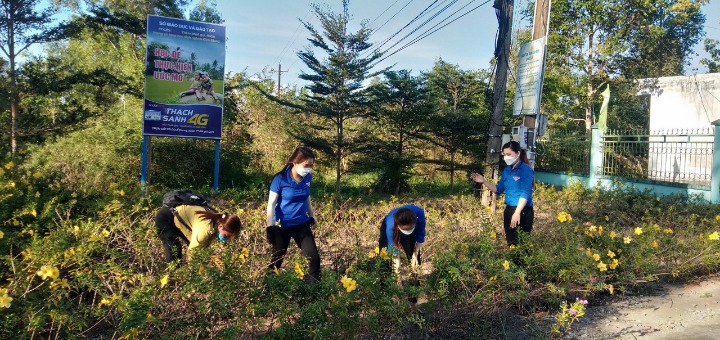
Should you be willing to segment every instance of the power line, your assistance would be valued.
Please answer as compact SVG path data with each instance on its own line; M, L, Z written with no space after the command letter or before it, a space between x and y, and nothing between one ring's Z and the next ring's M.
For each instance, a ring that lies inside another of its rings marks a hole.
M370 24L371 27L375 22L376 21L391 8L398 2L401 0L397 0L394 2L376 17ZM405 7L410 3L414 0L410 0L405 6ZM395 15L400 12L399 10ZM392 19L394 16L390 18ZM388 21L384 22L387 23L387 22ZM402 8L401 9L402 11Z
M423 16L428 12L430 11L434 4L438 2L438 0L436 0L424 9L409 22L399 30L387 38L382 41L375 49L375 51L378 51L383 46L408 27L417 20ZM448 0L443 0L443 4L446 1ZM456 1L458 0L454 0L454 2Z
M305 21L310 12L307 12L302 20L298 25L295 31L284 47L281 51L276 61L276 63L280 63L285 54L294 43L297 38L299 34L299 31L302 25L302 21Z
M427 30L411 41L407 43L395 51L377 61L374 65L383 61L395 54L410 46L427 37L433 34L439 30L449 25L470 13L485 5L492 0L487 0L481 4L473 8L461 15L447 23L433 30L437 26L450 18L455 14L461 10L469 5L476 0L474 0L469 3L457 11L453 13L438 23ZM388 49L383 54L387 53Z

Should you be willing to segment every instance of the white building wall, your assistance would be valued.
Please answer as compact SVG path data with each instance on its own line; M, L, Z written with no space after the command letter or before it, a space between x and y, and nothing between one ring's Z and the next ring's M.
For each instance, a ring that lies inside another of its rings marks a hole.
M650 110L649 127L651 135L657 135L650 138L648 175L650 179L685 183L700 184L709 183L712 161L713 121L720 119L720 73L711 74L643 79L638 81L639 95L650 95Z

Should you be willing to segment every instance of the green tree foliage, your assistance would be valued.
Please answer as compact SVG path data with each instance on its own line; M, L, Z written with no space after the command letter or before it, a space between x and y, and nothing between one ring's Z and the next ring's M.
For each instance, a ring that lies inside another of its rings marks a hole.
M700 63L708 67L709 73L715 73L720 72L720 41L715 39L707 38L704 41L704 49L710 56L710 58L703 58Z
M373 113L373 119L377 127L372 129L380 132L380 136L370 145L368 149L358 161L358 170L373 172L380 170L378 187L381 191L393 193L397 195L409 188L408 181L412 174L412 170L418 159L413 141L426 125L425 123L432 109L429 90L424 77L412 76L409 70L385 71L383 80L375 83L370 87L371 101L375 103Z
M210 23L220 24L224 23L224 20L219 12L216 7L218 3L214 0L201 0L190 13L189 16L189 20L205 22Z
M467 151L481 143L487 143L487 136L482 131L488 131L489 114L486 103L484 101L483 93L487 86L482 80L486 76L482 72L461 70L458 65L454 65L439 59L431 71L427 73L428 85L433 97L435 112L429 118L422 135L425 140L446 150L450 156L449 161L443 160L433 160L437 163L444 166L444 170L449 171L450 175L451 189L454 185L454 177L457 166L457 157L460 152Z
M302 96L299 108L303 111L317 116L327 123L323 126L315 126L321 130L333 131L334 136L330 139L314 134L308 134L299 137L309 146L319 149L332 156L335 161L336 175L336 192L340 192L340 182L343 169L343 159L356 152L363 143L363 135L358 132L357 119L367 114L366 92L362 82L377 75L371 72L374 63L380 56L379 52L371 50L372 44L368 42L372 31L364 20L356 32L348 32L350 23L349 0L344 0L342 13L331 12L328 8L315 4L313 9L323 31L318 30L310 23L301 21L310 34L308 40L312 45L296 54L312 72L300 74L300 78L311 83L305 87L311 92ZM325 56L317 56L313 48L319 49Z
M55 37L55 28L49 26L54 12L50 9L38 10L40 0L1 0L0 5L3 13L0 17L0 50L7 59L8 63L9 84L7 88L10 107L10 129L9 133L10 149L14 155L17 150L17 120L21 95L18 91L18 72L20 68L18 64L18 56L34 44L45 42Z

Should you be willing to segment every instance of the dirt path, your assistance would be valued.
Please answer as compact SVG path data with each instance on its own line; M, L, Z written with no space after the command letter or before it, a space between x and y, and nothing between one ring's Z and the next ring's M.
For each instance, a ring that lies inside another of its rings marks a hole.
M591 303L584 318L574 325L566 338L571 339L689 339L697 340L706 339L720 339L720 278L716 277L700 280L682 285L661 285L653 292L632 296L625 296L605 305L598 306Z

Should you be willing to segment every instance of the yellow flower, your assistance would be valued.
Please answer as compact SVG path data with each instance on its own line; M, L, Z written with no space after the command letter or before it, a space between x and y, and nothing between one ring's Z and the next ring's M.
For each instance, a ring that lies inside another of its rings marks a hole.
M628 237L624 237L623 240L624 243L627 244L631 243L632 239L633 238Z
M23 250L20 254L27 258L31 257L32 255L32 250L28 248L28 249Z
M497 238L497 233L493 231L493 232L490 233L490 238L494 240Z
M7 295L8 291L6 288L0 288L0 295Z
M661 229L659 225L657 224L653 224L652 228L656 231L659 231Z
M380 257L384 260L390 260L391 257L390 256L388 252L386 247L383 247L381 251L380 252Z
M4 165L4 168L9 170L10 169L14 166L14 163L11 161L9 162Z
M597 230L597 226L591 225L593 226L588 227L588 231L592 233L595 233Z
M607 215L604 216L605 221L609 221L609 216Z
M600 226L598 226L598 235L601 235L603 232L603 228L600 224Z
M611 295L614 294L614 289L613 285L609 284L608 283L607 288L608 290Z
M380 251L379 246L376 246L374 249L375 254L380 254Z
M715 221L720 221L720 215L716 215L715 219L717 220Z
M357 282L351 278L350 278L346 276L342 276L344 277L340 280L343 286L346 290L349 293L353 291L357 288Z
M557 217L559 222L563 223L572 221L572 216L568 213L564 212L560 212Z
M617 233L615 231L611 231L609 235L611 239L613 239L617 237Z
M0 239L4 238L4 234L1 230L0 233Z
M111 300L107 298L102 298L100 302L100 306L104 305L108 305L111 304Z
M119 196L124 196L125 194L124 190L120 189L122 190L120 190L117 192Z
M294 269L296 274L299 280L304 278L304 272L301 267L299 263L297 262L295 262L295 266Z
M619 263L618 259L613 259L613 260L609 265L610 269L616 269L616 268L619 264Z
M39 276L45 281L48 277L53 279L54 280L58 278L59 276L59 271L56 267L48 265L44 265L35 273Z
M19 226L20 224L20 222L18 221L19 220L13 219L13 226Z
M667 228L662 231L666 234L673 234L673 230L671 228Z
M591 249L589 248L585 250L586 255L590 257L592 257L592 253L593 254Z
M517 246L513 244L512 243L509 247L509 250L513 250L517 248Z
M0 308L9 308L11 305L11 303L13 300L14 299L6 294L0 296Z
M32 209L32 211L30 211L30 213L33 217L37 217L37 213L35 209Z
M596 253L592 255L592 257L595 261L599 261L600 259L600 255Z
M597 265L597 267L602 273L602 271L606 271L607 269L607 265L605 263L601 262L600 261Z
M244 256L247 257L249 256L249 252L247 248L243 247L240 253Z
M509 261L505 260L503 263L503 266L504 270L508 270L510 266Z
M658 246L658 244L656 240L653 240L652 244L650 245L654 248L657 248Z
M17 187L16 186L15 182L12 182L12 181L8 183L8 187L13 188Z
M279 275L279 273L278 268L273 268L273 270L272 270L275 275Z
M607 256L610 258L614 258L616 255L613 251L609 250L608 249Z
M169 274L167 274L160 279L161 288L168 284L169 280Z
M372 259L376 257L377 254L373 251L369 251L367 255L368 260L369 259Z
M718 233L717 231L708 235L708 239L711 240L720 240L720 233Z
M68 279L63 278L63 279L54 281L50 284L50 288L53 289L61 288L68 289L70 288L70 286L67 280Z
M101 232L101 236L107 238L110 234L110 232L108 230L104 229Z
M73 225L73 230L75 234L77 234L81 231L80 230L79 226L75 225L74 227Z
M638 227L637 226L634 230L635 235L641 235L643 232L642 228Z

